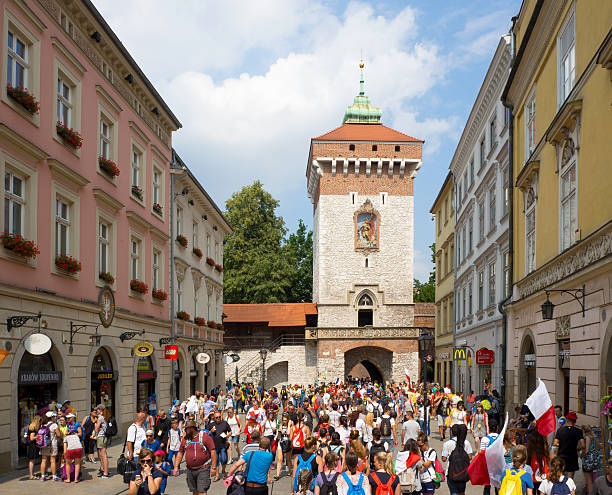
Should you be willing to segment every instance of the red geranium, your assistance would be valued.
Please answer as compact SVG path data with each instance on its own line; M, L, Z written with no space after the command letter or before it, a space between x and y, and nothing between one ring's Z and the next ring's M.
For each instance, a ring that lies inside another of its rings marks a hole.
M81 262L69 255L62 254L56 257L55 262L56 266L62 270L71 273L75 273L81 271L82 267Z
M186 237L180 234L178 236L177 234L176 240L183 248L187 247L188 243L188 241Z
M130 281L130 288L135 292L142 294L144 294L148 292L148 286L143 282L139 280L135 279L134 279Z
M38 112L40 107L40 103L34 96L30 94L26 88L21 87L14 87L10 84L7 84L7 95L18 103L28 111L29 113L34 114Z
M204 257L203 256L203 254L200 248L193 248L193 254L194 254L200 258Z
M120 174L120 170L114 162L102 156L100 156L98 160L100 169L112 177L118 176Z
M153 289L152 292L152 297L159 300L163 301L167 299L168 295L164 290L158 289Z
M5 232L1 234L0 242L4 248L11 251L15 254L24 258L35 258L40 252L37 245L32 241L24 239L21 235Z
M199 326L204 326L206 325L206 321L204 318L200 317L195 317L194 319L194 323Z
M74 148L78 149L82 147L83 141L81 135L76 131L72 128L69 128L59 121L56 121L56 131L58 135L62 138L65 143Z
M207 257L206 259L206 263L211 266L213 267L215 266L215 262L214 261L211 257Z
M99 278L104 281L112 285L113 284L115 279L114 278L109 272L100 272L99 274Z
M183 311L178 311L176 314L176 318L180 319L184 321L188 321L190 320L190 316L187 312Z

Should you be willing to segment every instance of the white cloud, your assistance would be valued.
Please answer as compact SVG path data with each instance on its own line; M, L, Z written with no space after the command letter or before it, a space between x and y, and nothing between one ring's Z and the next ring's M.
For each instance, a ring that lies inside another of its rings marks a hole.
M433 269L433 265L431 261L431 255L428 253L426 256L420 249L414 249L414 279L418 280L422 283L429 281L429 274Z

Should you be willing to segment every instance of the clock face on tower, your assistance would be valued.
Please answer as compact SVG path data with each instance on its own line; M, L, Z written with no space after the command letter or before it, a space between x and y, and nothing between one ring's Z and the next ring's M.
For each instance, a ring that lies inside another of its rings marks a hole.
M114 296L110 287L104 287L100 292L98 300L99 308L99 314L100 320L103 326L107 328L111 325L114 317L115 311L115 303Z

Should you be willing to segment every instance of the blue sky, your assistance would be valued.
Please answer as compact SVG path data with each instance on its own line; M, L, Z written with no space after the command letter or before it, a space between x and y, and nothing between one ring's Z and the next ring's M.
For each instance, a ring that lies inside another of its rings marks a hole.
M374 105L382 107L382 121L390 127L425 140L423 163L415 184L415 278L426 279L431 266L428 247L434 241L434 229L429 209L446 175L451 157L500 37L509 31L511 17L519 12L521 0L439 0L366 2L287 0L237 1L182 0L176 3L165 0L93 0L99 10L184 125L174 138L174 147L222 209L229 195L258 178L280 203L279 211L292 231L301 217L311 226L313 209L305 191L305 170L310 138L339 126L345 109L358 91L360 55L366 60L366 91Z

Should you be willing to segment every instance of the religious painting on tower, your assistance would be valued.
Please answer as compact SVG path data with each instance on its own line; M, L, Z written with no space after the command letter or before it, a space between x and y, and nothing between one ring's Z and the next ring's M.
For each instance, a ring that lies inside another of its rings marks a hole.
M368 199L361 209L355 213L355 249L379 249L379 218L378 213L372 210L372 206Z

